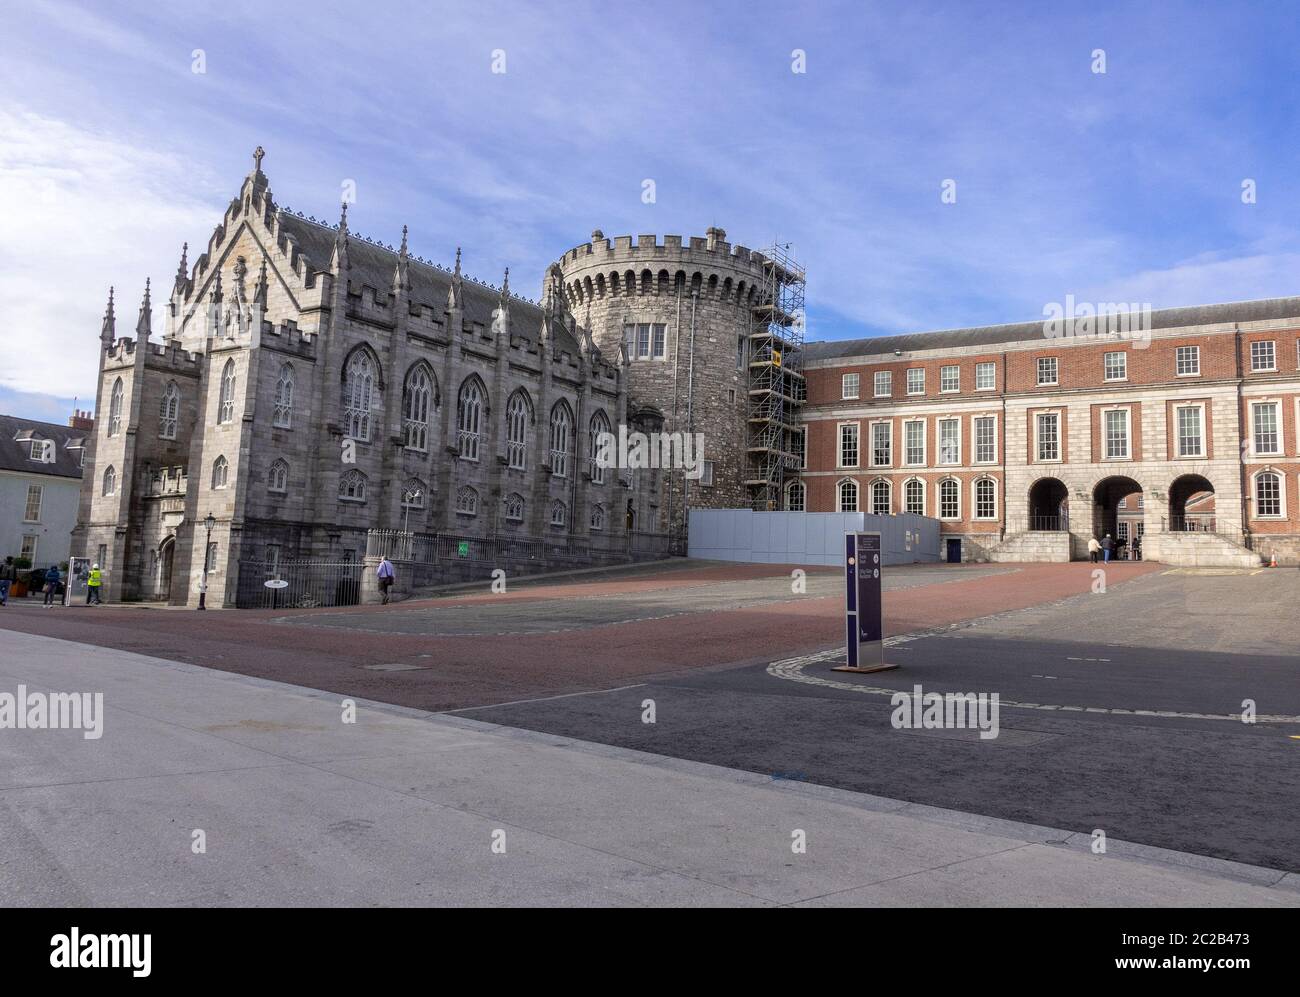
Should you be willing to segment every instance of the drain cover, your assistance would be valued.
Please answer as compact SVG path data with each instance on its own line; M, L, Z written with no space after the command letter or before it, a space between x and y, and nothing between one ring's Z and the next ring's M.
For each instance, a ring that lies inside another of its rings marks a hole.
M366 670L383 671L402 671L427 670L428 666L423 666L414 664L398 663L386 663L384 664L374 664L361 666Z

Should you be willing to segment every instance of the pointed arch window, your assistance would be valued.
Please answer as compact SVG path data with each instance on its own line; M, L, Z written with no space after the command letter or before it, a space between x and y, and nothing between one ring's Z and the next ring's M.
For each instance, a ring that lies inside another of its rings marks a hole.
M552 503L551 509L550 524L555 527L564 527L567 523L567 507L564 502L558 500Z
M289 469L287 461L278 457L270 466L268 474L268 490L275 493L283 493L287 492Z
M507 440L506 451L508 468L525 470L527 458L527 433L531 415L531 406L526 392L520 389L511 395L507 404L506 417Z
M600 531L606 529L607 516L605 506L599 503L592 505L590 521L590 528L594 531Z
M604 461L598 461L597 457L601 454L600 439L611 432L610 422L603 411L597 411L592 417L589 428L589 454L588 459L590 477L593 484L600 485L605 483L605 472Z
M433 381L426 367L420 363L408 373L403 393L403 423L405 446L409 449L426 452L428 448L429 420L433 397Z
M119 435L121 431L121 416L123 403L124 389L122 378L118 377L115 381L111 390L108 433L110 437Z
M223 369L219 398L219 423L226 424L233 422L233 412L236 382L235 363L231 358L226 363Z
M102 495L106 497L115 495L117 490L117 475L114 467L111 464L105 471L103 476L102 491Z
M458 515L477 516L479 497L475 489L470 486L464 486L457 492L456 511Z
M294 384L294 370L293 365L287 362L281 365L277 378L275 400L273 412L273 425L278 428L291 428L292 420Z
M345 436L359 442L369 442L371 437L371 412L376 400L375 382L377 373L376 364L366 349L358 349L353 354L346 368L343 389L343 415Z
M552 472L557 477L567 477L569 452L572 440L572 417L567 405L561 401L552 409L550 428L550 461Z
M229 465L227 460L223 455L217 457L213 464L211 479L211 485L212 489L224 489L228 487L229 475Z
M368 481L364 473L354 468L341 475L339 487L339 499L343 501L362 503L366 502L366 494Z
M175 439L176 435L179 409L180 391L175 381L169 381L164 390L160 404L159 436L163 439Z
M510 521L515 522L523 521L525 504L522 496L517 493L512 493L507 497L505 505L505 518Z
M406 481L403 490L401 504L403 508L420 510L425 508L426 497L428 493L428 489L424 482L418 478L412 477Z
M483 391L478 380L471 377L465 381L460 390L458 401L458 448L461 459L478 461L481 436L483 397Z

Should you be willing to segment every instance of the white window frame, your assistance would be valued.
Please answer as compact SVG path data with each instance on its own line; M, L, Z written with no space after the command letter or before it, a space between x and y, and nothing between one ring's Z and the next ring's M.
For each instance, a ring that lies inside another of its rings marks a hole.
M103 473L101 481L101 497L110 497L116 495L117 491L117 473L114 465L109 465Z
M230 358L223 367L219 396L218 424L229 424L233 422L233 408L237 377L237 369L233 358Z
M1200 347L1196 345L1183 345L1175 348L1175 376L1180 377L1199 377L1201 373L1200 356ZM1189 369L1183 370L1185 364Z
M170 380L165 387L160 402L159 425L159 438L172 441L176 438L180 397L179 387L174 380Z
M229 488L229 480L230 468L228 459L220 454L213 462L210 482L212 490L223 490Z
M121 433L121 414L124 401L124 386L122 378L118 377L115 381L110 391L110 401L108 427L108 437L115 437Z
M893 457L892 420L874 420L869 423L870 451L871 468L882 468L893 467ZM876 439L877 427L885 427L885 433L887 440L887 460L882 462L877 460L877 452Z
M962 462L962 421L960 417L944 416L936 419L936 444L938 451L938 466L960 466ZM951 460L945 459L943 435L943 428L945 423L952 423L956 424L955 441L955 458Z
M927 501L927 491L925 479L914 476L905 480L902 484L903 497L901 507L902 511L906 514L926 515ZM910 507L909 486L914 483L920 485L920 512L914 512Z
M1061 410L1050 410L1034 412L1034 463L1051 464L1063 463L1062 416ZM1055 421L1055 437L1056 457L1042 457L1042 419L1051 416Z
M1116 406L1100 409L1101 424L1100 431L1102 447L1102 460L1107 461L1129 461L1133 460L1132 415L1131 408L1127 406ZM1110 454L1110 438L1108 424L1109 415L1116 412L1124 414L1124 454L1116 456Z
M428 440L430 432L430 417L433 407L433 378L422 364L416 364L407 374L403 388L402 410L404 445L405 449L423 453L428 452ZM280 407L277 402L277 414Z
M477 379L472 377L466 379L460 386L457 399L457 446L459 459L479 463L480 444L483 436L484 402L485 392Z
M940 479L936 485L936 497L938 517L942 521L960 521L962 517L962 491L960 479L949 476ZM952 486L952 490L955 495L956 511L953 515L945 515L943 506L944 498L944 486L949 484Z
M859 512L860 500L860 488L857 481L852 478L842 478L836 481L835 490L836 512ZM846 484L854 487L854 507L850 509L844 507L843 498L843 489Z
M1206 436L1207 430L1204 403L1174 404L1173 410L1174 424L1173 429L1174 459L1183 460L1205 459L1208 452ZM1193 454L1185 454L1181 452L1181 423L1180 412L1189 409L1198 410L1200 452Z
M274 428L288 429L292 428L293 397L295 380L295 372L292 363L286 362L281 364L277 374L275 399L272 424Z
M1257 340L1250 343L1250 369L1252 373L1259 372L1274 372L1278 371L1276 340ZM1268 347L1268 357L1270 361L1269 366L1261 366L1257 364L1257 359L1263 359L1263 347ZM1262 348L1257 357L1256 347Z
M996 362L990 361L976 363L975 384L976 391L991 391L996 390L997 382L997 377ZM991 372L992 375L988 384L981 384L981 374L985 372Z
M892 515L893 503L893 484L890 479L881 477L874 480L870 483L869 500L870 511L874 515ZM876 499L877 487L884 485L885 495L884 512L877 511Z
M43 501L43 486L29 483L25 500L23 523L40 523ZM33 512L33 496L35 508Z
M506 447L507 467L514 470L525 470L527 466L527 454L531 409L530 403L523 392L518 390L512 393L507 401L506 412Z
M1285 452L1281 402L1277 400L1267 399L1262 400L1250 399L1250 434L1251 454L1255 457L1275 457L1282 456ZM1272 408L1274 415L1274 428L1276 439L1276 449L1266 451L1258 449L1258 431L1256 410L1263 407Z
M1268 521L1279 521L1288 519L1286 488L1286 474L1271 467L1260 468L1251 475L1250 483L1251 518L1255 520ZM1278 480L1278 500L1279 512L1275 514L1260 514L1259 507L1258 481L1261 475L1270 474Z
M1054 356L1036 358L1036 386L1059 386L1059 358ZM1050 364L1050 380L1044 380L1045 369L1044 364Z
M552 409L550 423L550 447L549 452L551 472L555 477L563 478L567 477L569 461L569 452L573 443L573 418L567 406L558 402Z
M977 477L972 482L972 519L976 521L992 521L998 519L998 483L996 479L988 476ZM981 515L979 511L980 507L979 498L979 487L980 483L989 483L992 488L992 513L988 515Z
M972 455L972 464L981 465L988 465L997 464L999 460L998 421L996 414L974 414L971 419ZM978 423L982 420L988 420L991 424L992 457L988 459L980 459Z
M801 480L796 479L787 483L785 487L785 507L787 511L797 511L801 512L806 511L806 487ZM791 497L798 491L799 499L796 509L796 506Z
M892 397L892 370L874 371L873 378L873 397ZM881 389L882 383L883 378L883 392Z
M925 387L925 367L918 368L907 368L906 373L906 394L909 396L924 396L926 392ZM917 383L915 390L913 385L914 379ZM915 379L914 374L918 375Z
M841 375L841 400L857 400L860 396L860 375L857 373L846 373Z
M1103 354L1103 381L1108 382L1120 382L1127 381L1127 351L1108 351ZM1119 373L1114 376L1111 372L1111 360L1118 358Z
M841 422L837 424L837 468L845 469L856 468L860 466L861 449L860 430L860 423L856 421L850 422ZM845 460L846 446L845 429L852 428L853 442L853 462L848 464Z
M39 547L40 535L30 534L23 534L20 541L20 549L19 556L27 558L34 566L37 562L36 554ZM30 540L30 548L27 546Z
M902 424L903 430L902 434L903 460L900 466L909 467L927 467L928 454L927 450L928 444L928 429L925 418L918 419L905 419ZM920 425L921 458L919 462L911 460L911 449L908 438L908 427L912 425Z
M960 365L952 364L954 365L943 365L940 369L940 393L960 393ZM949 374L953 375L951 387L947 386Z

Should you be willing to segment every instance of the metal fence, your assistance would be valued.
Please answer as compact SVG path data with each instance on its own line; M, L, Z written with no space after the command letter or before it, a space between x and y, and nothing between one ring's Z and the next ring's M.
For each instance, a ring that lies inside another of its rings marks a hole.
M601 562L670 556L673 546L670 534L635 531L605 538L559 536L552 538L542 538L519 534L494 534L485 538L450 534L418 534L401 530L368 530L366 555L368 559L387 558L427 565L458 562L499 563L505 561L564 559L588 560Z
M239 561L235 603L238 608L306 608L357 605L360 599L363 564L358 561L326 561L318 559L279 560L278 561L244 560ZM284 587L272 588L266 586L265 582L278 579L286 583Z
M1028 530L1035 531L1043 531L1060 532L1069 530L1069 521L1068 516L1061 514L1050 514L1046 515L1030 515Z

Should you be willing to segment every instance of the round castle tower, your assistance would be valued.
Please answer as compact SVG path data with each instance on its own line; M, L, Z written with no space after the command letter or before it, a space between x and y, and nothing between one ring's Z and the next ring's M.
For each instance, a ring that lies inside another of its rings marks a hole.
M669 474L671 494L661 497L672 529L681 529L683 506L745 508L754 502L746 448L750 345L755 310L769 294L765 255L740 246L729 246L722 228L708 228L705 238L644 235L608 239L597 229L591 240L568 251L555 265L574 316L608 357L626 349L629 403L632 412L655 410L664 417L664 432L703 433L703 459L712 462L712 484L707 477L685 483L682 472Z

